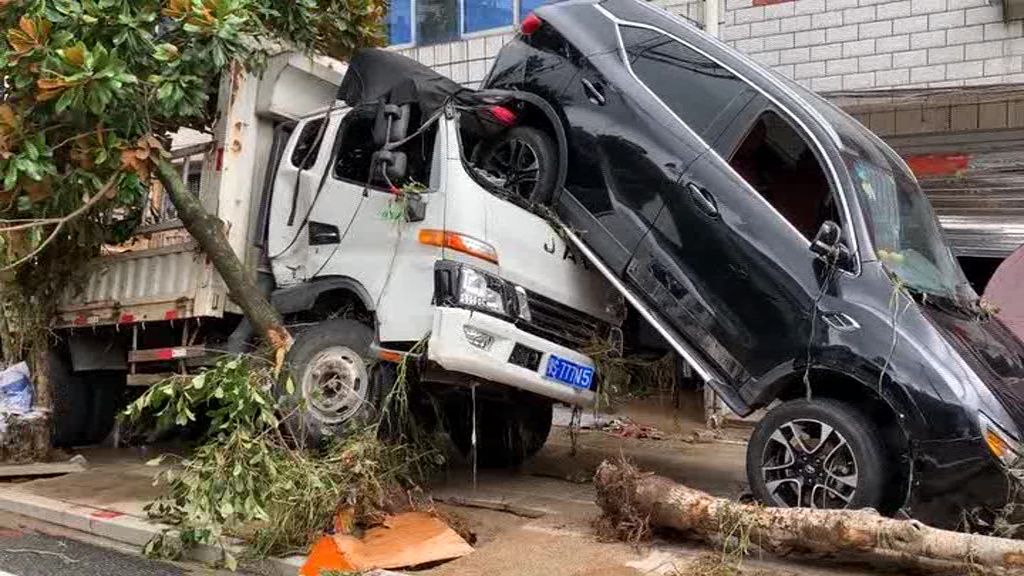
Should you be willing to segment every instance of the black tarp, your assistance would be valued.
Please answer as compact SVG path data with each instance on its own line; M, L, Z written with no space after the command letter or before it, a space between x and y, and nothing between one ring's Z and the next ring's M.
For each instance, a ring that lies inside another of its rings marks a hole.
M339 89L338 98L354 107L364 103L383 102L400 105L411 103L418 104L425 117L429 116L444 105L449 99L456 96L459 101L469 103L477 101L476 92L461 85L416 61L391 51L379 49L361 49L349 62L348 70Z

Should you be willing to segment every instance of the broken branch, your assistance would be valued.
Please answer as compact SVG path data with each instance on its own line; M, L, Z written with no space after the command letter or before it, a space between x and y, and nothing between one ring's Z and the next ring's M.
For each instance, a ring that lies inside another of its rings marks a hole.
M612 463L605 460L596 472L597 501L603 512L605 525L616 526L635 523L636 518L645 518L651 527L672 529L699 540L718 543L727 539L730 534L742 533L749 542L767 552L782 555L796 551L854 556L868 560L927 560L992 569L1021 569L1024 565L1024 542L1015 540L936 529L913 520L894 520L868 510L833 510L798 508L769 508L738 503L683 486L667 478L643 473L627 462Z

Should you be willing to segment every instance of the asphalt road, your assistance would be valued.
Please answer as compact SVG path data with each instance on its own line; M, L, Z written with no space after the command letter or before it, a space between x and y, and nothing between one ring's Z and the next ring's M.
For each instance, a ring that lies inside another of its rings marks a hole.
M95 545L86 541L91 537L67 531L18 516L0 514L0 576L190 576L227 574L195 565L178 564L146 559L129 547L125 547L120 551Z

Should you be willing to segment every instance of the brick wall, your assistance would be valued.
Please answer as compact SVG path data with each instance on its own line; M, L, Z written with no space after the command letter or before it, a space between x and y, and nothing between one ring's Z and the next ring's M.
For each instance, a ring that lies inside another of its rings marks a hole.
M855 91L880 88L939 87L1024 82L1024 38L1020 21L1003 23L1001 5L990 5L986 0L797 0L758 7L759 0L726 0L726 9L720 37L756 60L820 92Z

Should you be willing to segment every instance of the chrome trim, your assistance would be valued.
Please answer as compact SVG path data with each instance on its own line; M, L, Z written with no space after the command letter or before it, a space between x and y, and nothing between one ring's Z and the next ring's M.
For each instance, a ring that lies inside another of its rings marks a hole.
M822 318L825 322L835 329L842 332L851 332L859 330L861 327L859 323L847 314L840 312L823 312Z
M844 215L851 228L849 238L852 243L851 250L855 256L856 271L852 272L842 271L855 277L860 275L861 269L858 240L848 200L843 193L840 177L834 163L819 140L802 120L793 115L789 108L781 104L778 100L731 67L714 58L703 50L686 41L655 26L620 19L601 6L594 7L616 25L616 36L623 63L630 74L645 90L695 138L705 146L707 152L711 152L759 198L777 215L803 240L811 244L800 232L765 199L758 193L706 142L697 134L635 74L630 64L619 27L629 26L651 30L662 34L688 47L731 72L770 101L801 128L811 140L830 172L833 188L842 203ZM827 121L802 101L801 97L762 72L757 71L777 87L781 88L797 101L804 110L810 112L830 134L840 147L838 136ZM745 60L757 70L757 65Z
M562 231L576 247L598 270L641 315L646 320L664 337L682 358L691 365L700 377L707 382L715 380L712 370L698 357L696 352L685 343L680 342L680 338L662 323L625 285L589 248L589 247L566 226L558 225Z

